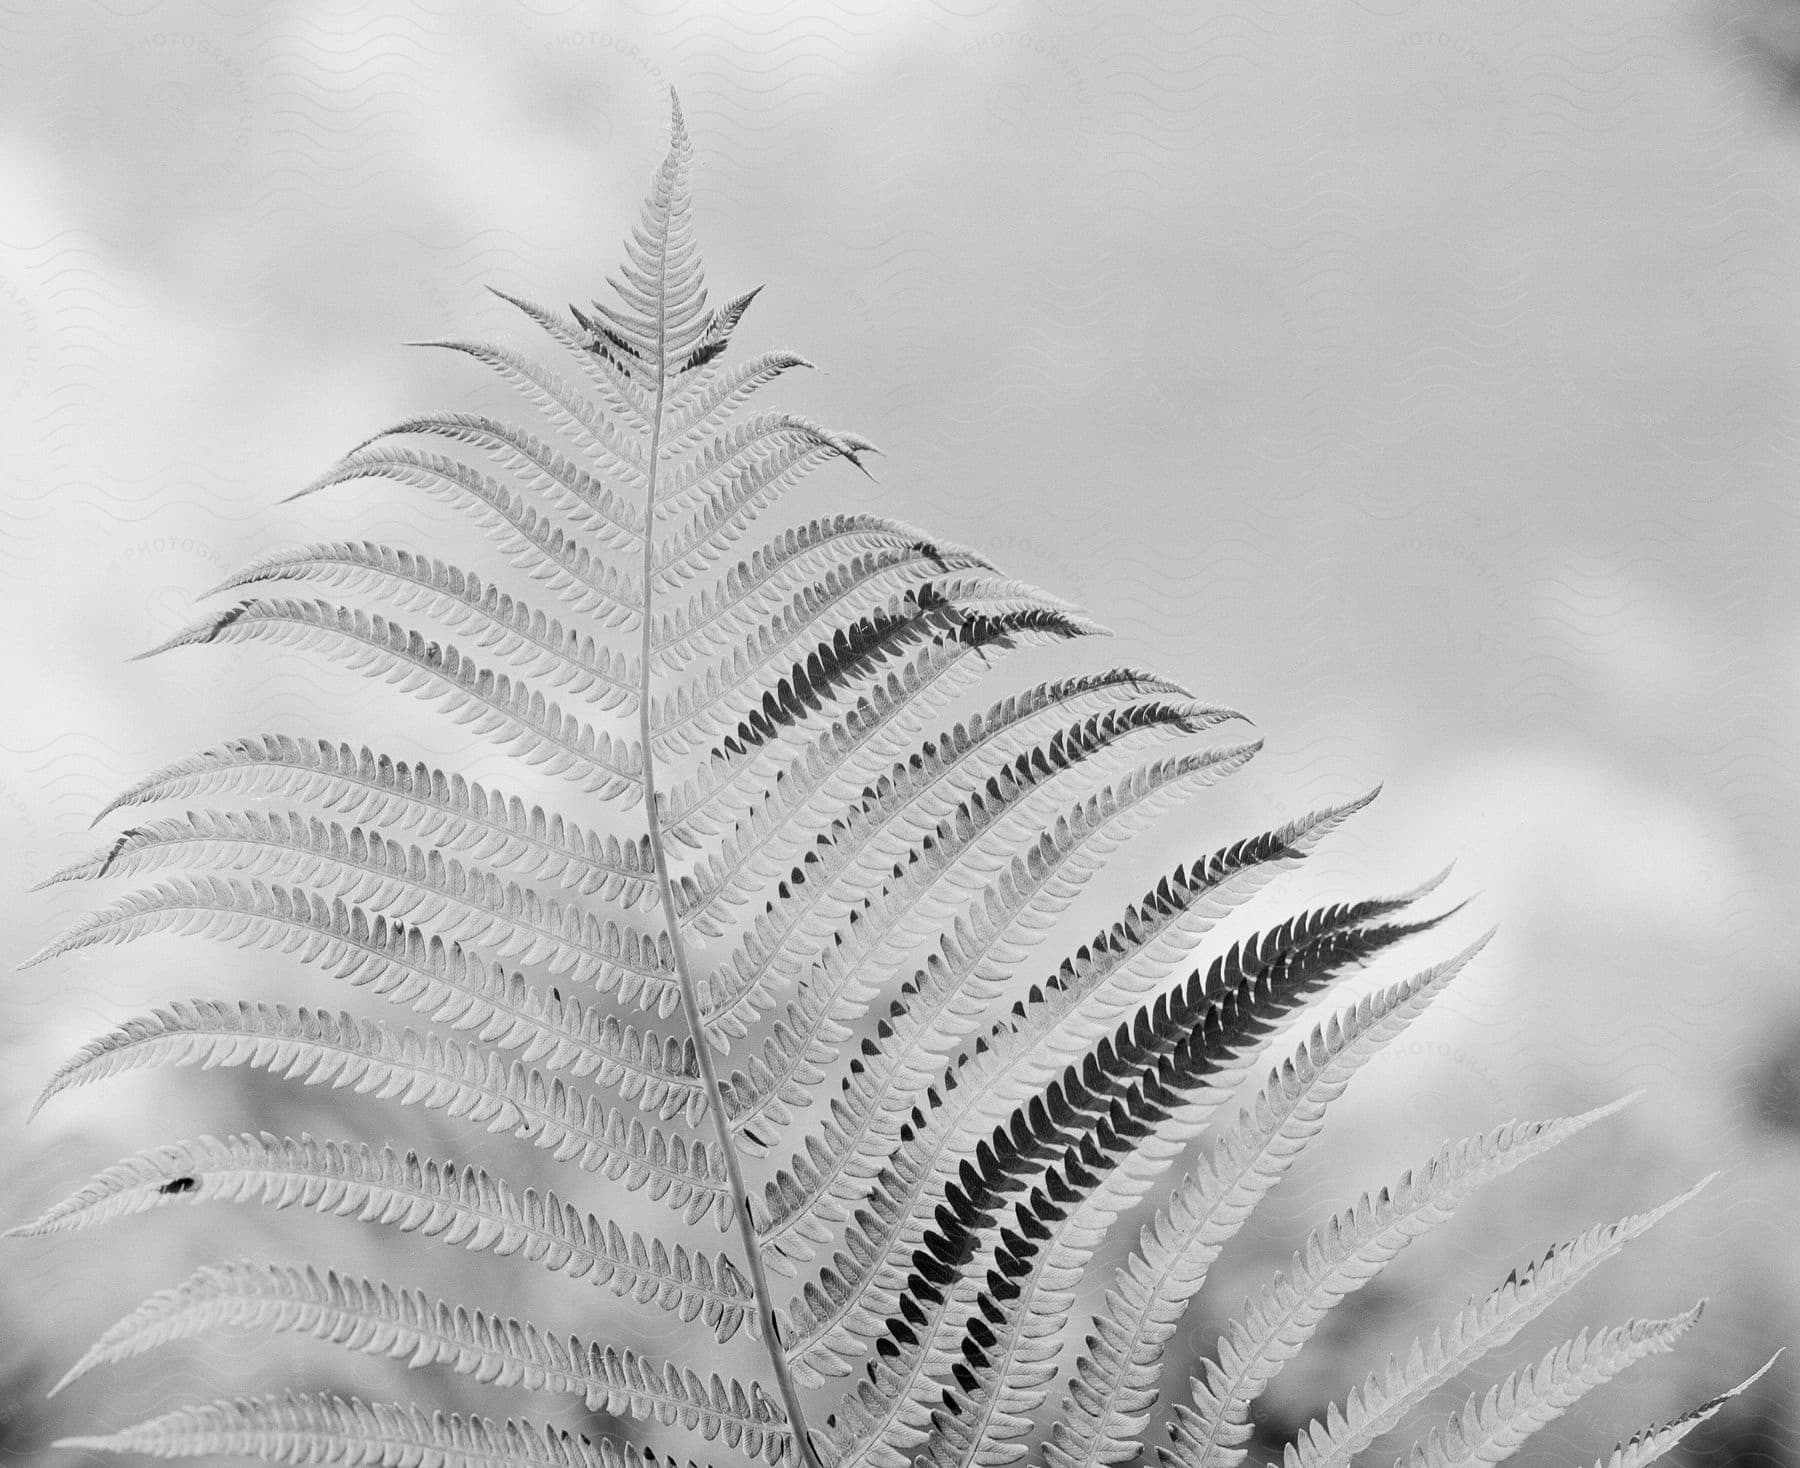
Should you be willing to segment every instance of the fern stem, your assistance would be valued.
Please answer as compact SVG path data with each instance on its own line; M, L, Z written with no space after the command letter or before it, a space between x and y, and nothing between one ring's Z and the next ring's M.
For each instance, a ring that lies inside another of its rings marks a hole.
M655 513L667 377L664 289L658 292L658 372L646 469L647 482L643 554L642 627L639 720L643 757L643 795L657 887L675 964L682 1011L693 1040L704 1090L726 1170L762 1336L802 1468L823 1468L807 1428L804 1413L775 1318L772 1290L765 1270L740 1159L727 1113L682 934L667 860L656 788L652 719L653 637L653 602L655 586ZM666 215L663 222L665 238L661 269L666 274Z

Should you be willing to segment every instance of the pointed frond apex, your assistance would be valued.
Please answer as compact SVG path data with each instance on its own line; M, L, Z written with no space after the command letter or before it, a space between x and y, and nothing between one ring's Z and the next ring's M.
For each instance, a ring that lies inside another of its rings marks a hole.
M1609 1225L1598 1226L1553 1249L1525 1269L1515 1271L1492 1294L1465 1307L1446 1328L1414 1342L1404 1358L1391 1358L1384 1372L1370 1375L1349 1397L1341 1410L1334 1404L1323 1423L1315 1420L1286 1451L1285 1468L1344 1468L1375 1439L1396 1427L1417 1404L1490 1352L1510 1342L1525 1327L1601 1265L1705 1187L1710 1177L1656 1208ZM1678 1335L1698 1318L1700 1307L1693 1308L1673 1334Z
M1577 1401L1646 1356L1672 1350L1680 1338L1699 1320L1704 1300L1682 1314L1662 1320L1637 1320L1591 1335L1586 1330L1548 1352L1533 1366L1512 1374L1485 1394L1472 1394L1462 1409L1401 1460L1415 1468L1479 1468L1514 1455L1530 1437L1568 1410ZM1319 1434L1341 1428L1335 1417L1326 1424L1314 1423L1287 1452L1287 1461L1347 1461L1358 1448L1325 1448Z
M1770 1370L1784 1352L1779 1349L1761 1368L1740 1383L1688 1412L1660 1426L1645 1429L1617 1447L1611 1455L1598 1461L1593 1468L1642 1468L1664 1456L1696 1428L1713 1417L1733 1400L1741 1396Z
M1474 1189L1529 1161L1622 1109L1629 1097L1575 1116L1534 1123L1508 1123L1488 1133L1451 1144L1418 1169L1342 1211L1310 1234L1289 1268L1251 1300L1243 1316L1230 1323L1214 1357L1192 1383L1194 1406L1177 1405L1171 1461L1180 1468L1233 1468L1246 1456L1251 1405L1318 1329L1324 1315L1349 1294L1365 1285L1415 1238L1444 1221Z

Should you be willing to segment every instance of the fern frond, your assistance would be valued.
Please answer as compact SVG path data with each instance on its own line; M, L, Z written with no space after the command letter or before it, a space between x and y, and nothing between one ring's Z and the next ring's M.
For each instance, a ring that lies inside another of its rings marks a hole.
M209 1201L261 1203L276 1208L301 1206L320 1213L375 1222L477 1251L512 1255L609 1286L616 1296L656 1304L688 1321L701 1317L723 1342L755 1317L753 1291L735 1263L726 1254L707 1254L642 1238L578 1210L552 1192L518 1191L485 1171L349 1142L280 1137L266 1132L218 1139L207 1136L146 1151L115 1165L33 1221L8 1231L7 1237L34 1237L88 1228L162 1206Z
M837 1001L845 1020L863 1012L873 991L858 976L885 974L912 944L932 935L957 902L979 923L982 905L998 896L1012 906L1005 920L982 936L996 943L1032 902L1050 916L1073 900L1077 880L1117 845L1115 836L1141 826L1180 799L1229 775L1253 758L1257 744L1232 745L1151 761L1117 774L1104 762L1088 768L1083 762L1110 754L1120 735L1170 733L1171 723L1094 720L1070 737L1006 767L912 848L903 847L885 873L863 860L871 839L887 826L896 802L877 808L816 851L821 860L797 867L766 911L710 980L711 1008L753 1015L767 1009L781 989L811 973L801 999L814 1013L795 1016L801 1034L826 1024L823 1006Z
M811 1175L828 1167L795 1169L808 1185L790 1189L769 1228L800 1228L811 1209L822 1208L828 1218L862 1200L828 1269L804 1293L787 1332L796 1360L810 1372L841 1375L864 1342L881 1335L909 1296L916 1252L923 1246L930 1210L960 1173L961 1163L1105 1031L1105 1024L1173 968L1186 948L1224 914L1296 862L1362 803L1357 801L1223 849L1159 886L1109 931L1064 963L1056 979L1021 1002L1013 1017L955 1066L943 1087L926 1092L924 1105L905 1119L878 1175L826 1205L813 1201L826 1191Z
M438 1000L431 1005L434 1019L450 1018L453 1029L477 1030L479 1040L503 1050L521 1050L520 1065L594 1078L667 1121L683 1113L694 1126L706 1110L691 1044L626 1025L559 994L549 996L495 966L481 972L454 1005ZM152 1064L232 1064L216 1054L222 1049L278 1050L292 1021L280 1007L198 999L178 1003L131 1020L87 1044L54 1072L32 1107L32 1115L64 1091Z
M738 1259L648 1241L550 1194L394 1147L256 1133L182 1141L123 1159L13 1233L60 1234L179 1202L241 1201L347 1217L540 1264L767 1347L765 1388L345 1273L247 1262L206 1268L115 1323L61 1381L217 1327L263 1327L688 1429L786 1468L1012 1468L1056 1379L1077 1285L1118 1223L1156 1189L1288 1025L1346 974L1443 921L1412 906L1431 889L1307 909L1208 952L1211 931L1372 797L1317 812L1182 864L1054 968L1030 967L1103 866L1162 812L1243 765L1261 746L1202 738L1238 715L1129 668L1056 680L995 700L987 681L1010 651L1105 633L1076 608L1000 574L984 557L889 519L845 512L753 534L784 493L834 459L867 473L874 444L786 411L742 411L752 393L805 361L782 351L725 363L760 287L710 302L689 199L692 146L673 95L668 146L604 299L560 313L498 291L574 362L542 365L504 345L436 341L492 370L536 411L519 426L475 411L416 414L371 435L290 499L376 479L432 496L482 529L501 580L374 540L325 541L260 559L217 588L242 599L153 650L217 642L303 649L414 696L530 768L596 797L591 829L440 769L345 745L275 736L233 741L143 779L102 813L190 794L244 805L147 819L49 880L146 880L31 960L162 932L210 936L295 956L420 1017L386 1022L335 1010L196 998L129 1019L64 1062L39 1098L152 1065L254 1068L502 1131L738 1237ZM1141 1451L1168 1345L1216 1257L1313 1138L1355 1071L1421 1015L1481 944L1313 1027L1157 1212L1096 1315L1045 1468L1121 1468ZM1330 1218L1229 1327L1173 1424L1164 1468L1233 1468L1245 1459L1252 1405L1334 1308L1481 1186L1625 1103L1467 1138ZM231 1453L320 1468L663 1468L652 1453L540 1427L293 1394L199 1404L72 1446L173 1456ZM1290 1447L1284 1468L1346 1468L1432 1393L1522 1329L1688 1195L1558 1244L1365 1380ZM1570 1341L1478 1401L1415 1452L1410 1468L1499 1460L1579 1395L1687 1332L1699 1309ZM1648 1464L1735 1393L1624 1443L1604 1468ZM869 1362L820 1434L802 1395ZM682 1018L685 1036L622 1024L627 1004ZM824 1254L784 1302L770 1283ZM751 1193L744 1158L773 1156Z
M543 1332L529 1322L430 1300L427 1295L329 1271L245 1262L203 1268L174 1289L162 1291L109 1329L57 1385L58 1390L100 1365L116 1363L167 1343L228 1328L296 1332L355 1351L406 1361L413 1368L439 1363L485 1384L576 1396L590 1409L679 1425L773 1463L787 1456L792 1448L783 1413L757 1387L646 1358L637 1352Z
M535 407L546 421L568 436L573 445L608 460L614 455L615 431L589 400L554 371L510 349L484 342L458 339L439 339L418 342L413 345L450 351L469 357L490 369ZM588 359L607 360L597 353L583 353L584 368L593 365ZM641 386L633 384L632 398L641 398ZM546 324L552 317L547 311L538 324ZM515 304L521 304L510 297L501 296Z
M1375 1439L1397 1426L1411 1409L1487 1353L1508 1343L1532 1320L1623 1247L1693 1196L1705 1182L1653 1210L1593 1229L1556 1248L1522 1272L1516 1271L1485 1300L1470 1302L1449 1325L1447 1332L1434 1332L1427 1342L1414 1341L1404 1361L1391 1357L1382 1375L1370 1375L1348 1398L1342 1410L1333 1403L1324 1422L1313 1421L1285 1451L1285 1468L1343 1468ZM1699 1316L1698 1306L1684 1318L1688 1325Z
M575 358L585 377L606 403L622 414L634 429L645 432L650 428L653 406L631 374L603 350L596 350L590 332L552 310L489 285L489 292L521 311Z
M1070 1382L1063 1412L1046 1451L1048 1468L1091 1468L1135 1460L1158 1388L1164 1351L1217 1256L1321 1127L1327 1105L1344 1091L1353 1073L1416 1020L1487 942L1485 937L1453 958L1372 995L1317 1028L1270 1077L1252 1109L1243 1111L1195 1172L1186 1177L1143 1232L1140 1244L1117 1274Z
M378 1021L282 1005L214 1003L165 1011L128 1027L128 1037L101 1041L104 1056L116 1056L127 1042L145 1064L253 1066L307 1085L326 1085L442 1112L494 1132L511 1132L564 1160L622 1183L629 1190L643 1189L693 1222L711 1213L723 1229L730 1221L732 1203L721 1161L710 1146L628 1118L535 1067L437 1035L394 1030ZM51 1084L67 1086L80 1073L80 1060L62 1068Z
M715 583L695 588L685 606L658 614L652 650L665 666L680 669L702 656L725 650L750 654L765 642L764 623L793 605L835 589L840 599L902 578L923 581L936 575L994 569L984 557L965 548L938 544L922 532L900 522L871 516L845 514L814 520L788 530L737 563Z
M370 918L360 907L341 911L310 903L302 893L269 892L259 914L265 928L248 936L287 951L296 951L340 978L460 1032L473 1031L480 1040L506 1050L521 1050L519 1059L598 1078L667 1118L683 1108L693 1124L704 1114L704 1099L689 1082L698 1067L691 1039L678 1049L648 1032L639 1032L556 991L548 996L502 966L383 917ZM621 997L670 1012L673 980L667 973L650 974L642 968L616 971Z
M946 1050L974 1026L960 1021L977 1015L999 994L1058 912L1066 908L1076 888L1127 838L1183 798L1227 775L1247 757L1240 748L1156 762L1070 810L1023 852L1006 857L983 878L979 859L960 883L956 872L971 843L947 841L890 885L839 945L825 952L763 1051L761 1067L732 1081L733 1121L750 1141L753 1121L786 1126L793 1106L808 1106L807 1078L836 1059L850 1022L864 1014L888 971L887 955L903 952L918 933L939 925L920 910L946 879L965 896L962 909L947 926L923 978L910 985L897 1003L904 1004L916 988L929 989L940 1014L936 1038ZM994 813L983 811L970 835L991 837ZM820 1144L809 1149L815 1166L824 1159ZM968 891L971 878L983 884Z
M438 848L515 868L521 876L568 885L585 894L632 905L654 899L654 868L646 837L631 841L590 832L563 817L420 762L411 764L344 743L270 735L236 740L169 765L142 780L106 805L95 822L118 809L191 796L241 793L259 796L286 795L313 801L349 817L416 834ZM110 875L132 846L132 832L114 843L112 858L77 864L52 879Z
M806 748L790 757L783 745L715 748L707 765L672 791L662 794L663 827L670 840L688 848L701 847L765 802L782 802L783 783L797 768L808 768L819 781L834 777L856 790L902 758L923 734L927 719L975 682L984 668L972 659L973 650L962 644L928 643L900 668L889 672L866 691L853 707L815 734Z
M733 298L724 305L712 311L705 331L681 367L683 374L692 374L696 369L708 366L727 350L732 335L750 305L761 292L762 287L758 286ZM688 376L677 395L683 399L698 385L694 377Z
M740 649L725 661L695 673L653 711L652 724L657 745L680 753L761 721L796 727L811 714L828 712L859 683L924 639L950 631L961 617L987 603L994 610L1030 603L1051 608L1060 604L1022 583L960 577L914 580L913 586L884 598L867 596L869 585L816 583L784 611L767 620L749 651Z
M1127 839L1176 803L1238 770L1254 754L1255 745L1226 746L1120 769L1134 735L1169 739L1192 731L1182 720L1141 708L1079 726L1072 737L1002 769L921 837L907 832L925 786L889 790L832 830L792 873L736 955L734 981L737 988L795 985L799 994L764 1053L771 1079L739 1092L739 1100L760 1110L780 1094L779 1078L795 1068L828 1065L849 1024L862 1015L896 965L922 939L938 938L925 975L901 993L903 1004L922 986L958 1013L929 1016L946 1051L1015 972L1082 882Z
M1355 907L1338 907L1296 918L1229 951L1202 976L1198 971L1066 1068L966 1157L912 1258L911 1271L870 1380L845 1418L857 1459L891 1466L914 1441L929 1439L928 1457L938 1465L1012 1463L1024 1450L1020 1441L1044 1397L1075 1284L1115 1217L1142 1197L1252 1066L1278 1023L1343 972L1432 923L1379 924Z
M515 476L520 483L544 494L558 509L584 525L598 525L603 542L623 551L643 542L644 524L641 510L551 444L522 428L488 416L458 413L436 413L407 418L366 438L350 450L352 457L390 439L413 436L441 438L480 450L489 462ZM596 430L605 434L605 450L595 458L599 467L621 478L625 488L641 495L646 483L645 466L635 448L601 419Z
M1024 1453L1023 1438L1048 1393L1049 1361L1061 1350L1057 1330L1071 1307L1075 1286L1114 1220L1143 1197L1248 1072L1278 1023L1342 975L1435 922L1367 923L1356 906L1308 913L1231 950L1199 984L1199 975L1142 1010L997 1132L974 1177L947 1191L938 1231L925 1237L936 1268L927 1276L923 1254L913 1298L929 1307L934 1293L961 1318L972 1295L943 1408L933 1415L932 1459L942 1467L1009 1464ZM1027 1191L1013 1206L1013 1226L993 1242L991 1221L1004 1199ZM957 1298L940 1282L948 1275Z
M1409 1468L1455 1468L1499 1462L1513 1455L1526 1438L1592 1388L1653 1351L1667 1350L1700 1312L1699 1307L1666 1321L1635 1321L1589 1340L1585 1333L1544 1357L1533 1370L1509 1377L1482 1399L1472 1396L1465 1409L1396 1464ZM1667 1453L1694 1429L1757 1381L1775 1363L1773 1358L1744 1382L1666 1424L1640 1432L1596 1464L1594 1468L1642 1468Z
M1178 1468L1230 1468L1244 1459L1250 1404L1315 1331L1327 1310L1366 1283L1415 1237L1444 1220L1474 1188L1549 1150L1627 1103L1628 1097L1573 1117L1529 1124L1509 1123L1481 1136L1449 1145L1418 1170L1405 1173L1397 1184L1342 1211L1310 1236L1288 1271L1263 1289L1221 1339L1216 1360L1205 1362L1202 1376L1193 1382L1194 1407L1178 1404L1168 1462Z
M26 960L26 967L95 945L124 943L157 932L202 936L289 953L348 972L360 968L365 954L373 967L412 967L412 953L393 951L404 933L420 933L426 942L475 952L473 945L452 943L415 925L385 918L371 919L364 907L295 887L253 879L247 882L205 875L167 880L129 895L86 919ZM584 981L667 1012L673 978L664 946L656 940L590 916L582 931L568 935L582 949Z
M643 752L637 741L600 732L519 681L479 665L451 644L434 640L379 615L346 609L321 600L252 600L193 625L142 655L147 657L185 646L219 642L263 641L326 652L341 659L352 670L367 673L432 702L457 723L493 741L526 764L567 778L603 798L627 797L630 804L642 793Z
M876 611L818 647L751 707L718 749L736 759L772 747L786 732L799 730L810 718L825 712L861 680L878 674L897 654L918 643L966 647L981 651L1006 651L1023 642L1100 634L1101 628L1039 596L995 597L992 611L949 604L936 586L929 584L899 597L891 611Z
M940 931L936 950L896 998L875 1037L866 1043L823 1132L771 1187L763 1240L789 1257L809 1257L822 1220L839 1220L898 1142L903 1116L929 1084L934 1066L982 1024L1047 927L1085 880L1125 839L1174 802L1241 767L1254 746L1236 746L1149 764L1067 810L1022 852L1000 823L1004 803L973 798L868 908L853 908L764 1052L764 1075L733 1089L734 1119L741 1125L765 1111L783 1123L789 1105L807 1102L795 1088L805 1075L830 1062L897 957L909 949L920 932ZM999 836L998 862L976 861L956 890L964 903L949 921L911 921L922 900L957 869L966 854ZM900 1080L908 1082L894 1107L885 1104ZM1009 793L1003 780L991 787L997 796Z
M902 842L893 859L929 835L974 793L1032 748L1037 727L1059 714L1075 721L1064 727L1079 731L1100 715L1167 723L1184 717L1195 734L1240 716L1189 700L1177 684L1121 669L1040 684L1000 701L928 741L868 784L844 776L848 731L840 738L837 725L791 764L776 787L702 858L684 888L683 917L705 933L722 927L718 915L738 908L791 874L803 848L817 845L820 828L835 832L847 808L857 820L881 808L890 812ZM1143 708L1138 716L1116 713L1123 705ZM840 837L832 843L840 853L846 844Z
M693 153L678 103L672 104L670 147L657 171L635 227L625 241L625 259L617 275L607 277L619 300L617 305L594 301L592 315L575 310L576 320L601 340L595 344L641 381L656 388L659 404L670 381L701 365L688 360L710 328L703 272L694 242L688 180Z
M661 540L651 579L659 589L678 589L713 566L747 531L753 519L815 469L838 458L866 471L863 455L880 452L872 442L854 433L836 434L800 418L796 420L722 482L706 487L701 503L685 524Z
M1588 1393L1647 1355L1672 1350L1677 1340L1699 1319L1703 1302L1680 1315L1659 1321L1636 1320L1591 1337L1586 1330L1544 1355L1535 1367L1513 1373L1483 1396L1474 1393L1446 1429L1433 1435L1444 1460L1476 1465L1509 1457L1529 1437ZM1315 1421L1285 1453L1286 1463L1312 1448L1335 1456L1341 1451L1320 1442L1322 1432L1371 1440L1380 1433L1366 1433L1337 1417L1335 1404L1325 1425ZM1451 1441L1457 1449L1445 1451Z
M730 368L713 368L688 380L667 407L663 438L672 450L692 447L741 405L756 390L792 368L811 368L813 364L792 351L776 350L758 354Z
M634 659L614 652L587 633L570 628L474 575L438 559L369 542L344 541L312 545L263 557L209 590L208 596L273 581L312 581L337 589L381 593L402 609L423 609L455 630L468 632L476 649L499 654L524 674L543 680L550 687L584 696L601 708L635 710L641 673Z
M596 616L603 626L624 630L640 625L644 592L640 582L597 557L589 546L528 505L511 489L448 456L403 449L367 450L351 456L289 498L296 499L363 478L380 478L475 507L471 516L514 566L545 586L578 613Z
M704 446L677 467L660 482L657 510L659 520L667 521L703 505L719 503L732 494L753 495L760 492L757 486L773 479L795 452L830 447L855 461L855 449L837 449L832 436L815 423L790 413L769 411L747 418L707 441Z
M241 1398L179 1408L111 1435L65 1438L56 1446L98 1452L127 1452L162 1458L209 1456L248 1457L299 1468L511 1468L659 1468L664 1461L648 1451L602 1439L592 1440L555 1428L512 1419L500 1425L484 1418L431 1412L409 1405L372 1404L333 1395L300 1396L290 1393L281 1397Z
M865 783L908 755L923 729L924 718L967 687L991 665L992 656L1027 645L1092 635L1101 630L1083 620L1047 607L1022 609L999 616L970 616L957 623L953 634L928 640L911 661L863 690L850 714L819 731L801 757L841 780ZM778 789L788 772L783 747L774 737L792 720L777 710L756 715L713 751L711 764L679 791L666 812L666 828L673 838L691 846L753 807L756 800Z
M683 754L703 742L717 742L732 734L741 745L764 745L831 707L839 697L847 697L859 680L875 676L890 662L949 629L955 616L928 585L902 595L841 627L769 678L763 678L768 662L780 663L779 645L766 660L735 662L698 674L661 701L651 715L655 747ZM803 627L793 640L804 648L806 637Z
M642 952L649 940L645 934L528 887L416 845L404 845L360 826L348 828L318 818L254 811L199 813L127 834L87 866L118 873L121 863L142 864L146 852L186 853L188 866L227 866L239 882L248 877L275 878L304 886L315 901L334 900L363 908L509 961L544 964L552 975L571 975L578 983L595 979L624 952Z

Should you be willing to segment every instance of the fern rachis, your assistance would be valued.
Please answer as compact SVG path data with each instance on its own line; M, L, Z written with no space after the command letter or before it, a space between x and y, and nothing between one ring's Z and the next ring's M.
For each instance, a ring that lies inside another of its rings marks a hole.
M424 550L345 539L265 556L215 590L243 598L157 648L269 644L323 655L429 703L562 792L548 804L362 745L284 734L238 739L144 778L101 814L182 799L213 804L136 823L50 881L146 881L43 949L43 960L158 933L199 934L292 955L412 1015L416 1028L346 1011L195 997L122 1022L55 1071L38 1102L146 1066L243 1066L400 1109L414 1105L535 1147L575 1192L584 1173L665 1203L695 1238L644 1237L555 1193L395 1144L256 1133L190 1139L129 1157L15 1233L73 1232L148 1210L232 1201L308 1209L534 1262L687 1327L670 1360L307 1262L210 1265L124 1316L57 1384L226 1326L282 1331L630 1416L768 1463L995 1468L1018 1460L1059 1378L1048 1468L1111 1468L1155 1443L1174 1468L1228 1468L1244 1458L1251 1404L1338 1303L1475 1189L1618 1109L1490 1129L1334 1215L1229 1328L1186 1403L1157 1410L1165 1351L1214 1261L1311 1140L1356 1071L1416 1019L1473 958L1479 942L1314 1024L1236 1117L1219 1118L1235 1087L1348 974L1426 937L1455 910L1424 910L1441 877L1403 894L1298 911L1215 948L1214 929L1332 835L1369 796L1225 843L1168 874L1082 945L1062 919L1103 861L1129 861L1133 836L1254 758L1259 744L1219 733L1239 716L1136 669L1083 672L1004 690L1010 651L1099 633L1075 608L1003 576L980 554L862 512L807 519L739 552L808 473L838 458L861 470L874 446L789 413L741 410L804 359L780 350L730 360L754 290L709 307L689 213L689 141L677 106L670 144L607 300L564 316L507 296L561 353L555 365L479 341L436 342L492 370L538 417L529 428L481 413L418 414L368 437L294 499L377 477L467 512L523 584L476 575ZM195 1405L75 1446L177 1456L221 1452L294 1464L651 1465L652 1451L547 1425L294 1393ZM1370 1378L1288 1446L1288 1468L1341 1468L1669 1212L1682 1198L1560 1243ZM1694 1328L1699 1308L1565 1341L1414 1447L1416 1468L1499 1460L1581 1395ZM1082 1351L1064 1350L1079 1277L1130 1207L1161 1196L1151 1224L1094 1309ZM1649 1463L1743 1387L1620 1446L1614 1463ZM732 1380L696 1363L743 1331L761 1342L768 1382Z

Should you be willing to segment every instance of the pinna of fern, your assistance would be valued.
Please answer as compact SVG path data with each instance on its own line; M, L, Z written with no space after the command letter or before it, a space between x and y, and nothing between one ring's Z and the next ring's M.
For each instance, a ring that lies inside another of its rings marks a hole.
M733 1454L814 1468L988 1468L1024 1458L1055 1394L1039 1456L1049 1468L1128 1464L1153 1442L1170 1468L1228 1468L1247 1457L1251 1407L1334 1307L1477 1189L1609 1117L1623 1102L1463 1138L1331 1216L1229 1326L1183 1400L1163 1401L1172 1340L1215 1260L1311 1141L1355 1072L1419 1018L1475 957L1481 942L1322 1014L1334 988L1441 926L1436 887L1288 912L1225 944L1214 931L1351 818L1368 796L1201 850L1078 945L1063 918L1101 864L1129 861L1131 838L1256 755L1221 732L1240 717L1159 676L1117 667L1006 687L1013 650L1097 634L1081 612L902 522L844 510L770 531L767 512L813 470L838 459L866 472L871 443L747 401L805 361L786 351L733 358L752 292L709 305L689 209L690 141L676 104L670 145L606 298L565 316L507 296L554 344L556 364L478 341L439 342L491 370L536 413L529 427L478 414L415 415L366 440L300 494L377 478L454 503L498 546L518 584L498 585L418 547L334 540L264 557L216 590L241 598L162 644L290 646L416 695L557 784L550 804L369 746L282 733L238 739L147 776L102 813L196 802L136 823L51 880L141 882L43 950L41 958L171 932L292 954L393 1007L393 1017L206 997L174 1001L94 1039L55 1072L39 1101L147 1065L248 1067L390 1103L424 1108L543 1149L568 1179L560 1194L389 1142L248 1133L176 1141L119 1162L14 1234L69 1232L151 1209L235 1201L316 1210L592 1279L633 1309L687 1324L686 1358L669 1360L308 1261L211 1264L118 1320L56 1387L169 1343L232 1326L287 1332L655 1423ZM291 1464L656 1464L652 1450L555 1426L293 1393L198 1404L70 1445L167 1457L225 1454ZM1288 1446L1287 1468L1348 1464L1678 1205L1688 1194L1556 1244L1385 1366ZM1693 1329L1700 1306L1575 1337L1493 1387L1411 1449L1417 1468L1498 1461L1587 1392ZM1128 1211L1158 1201L1071 1352L1078 1281ZM588 1208L592 1173L679 1214L646 1236ZM1748 1382L1615 1450L1620 1467L1655 1459ZM742 1331L761 1341L768 1372L746 1383L696 1364Z

